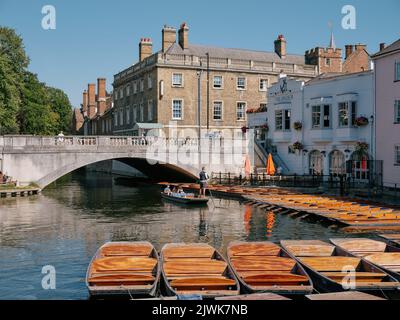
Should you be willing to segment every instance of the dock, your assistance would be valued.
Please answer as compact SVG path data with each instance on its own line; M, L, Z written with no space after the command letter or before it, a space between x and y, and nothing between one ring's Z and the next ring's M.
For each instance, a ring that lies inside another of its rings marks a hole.
M41 191L39 188L33 187L31 188L24 188L4 189L0 189L0 198L19 197L25 197L34 195L38 195Z

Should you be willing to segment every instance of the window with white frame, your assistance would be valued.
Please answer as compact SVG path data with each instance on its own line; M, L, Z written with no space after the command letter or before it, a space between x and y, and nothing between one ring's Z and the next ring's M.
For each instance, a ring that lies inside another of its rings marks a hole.
M144 120L144 113L143 104L142 102L139 106L139 113L140 117L138 118L140 118L140 122L142 122L143 124Z
M133 123L136 123L137 121L137 105L134 105L133 108Z
M400 145L396 145L395 148L395 163L396 165L400 165Z
M281 130L290 131L291 129L291 111L290 109L286 109L284 110L276 110L275 113L275 130L278 131L283 131Z
M245 120L246 110L246 103L244 102L237 102L236 111L236 120L239 121L243 121Z
M268 87L268 79L260 79L259 82L259 90L262 91L267 91Z
M144 90L144 79L140 79L140 92L143 92Z
M357 104L354 100L349 102L343 102L339 103L338 107L339 123L339 127L348 127L353 126L355 125L357 108Z
M396 61L395 66L395 81L400 81L400 61Z
M176 100L172 100L172 120L180 120L182 119L183 109L183 100L177 99Z
M149 121L153 120L153 100L149 100L148 103L148 119Z
M244 77L238 77L237 80L237 89L240 90L245 90L246 88L246 78Z
M222 88L223 84L223 80L222 76L218 75L216 76L214 76L213 81L213 88L220 89Z
M330 128L331 124L331 117L330 112L331 106L329 105L314 105L316 106L312 106L312 128Z
M394 107L395 109L394 114L395 122L396 124L400 124L400 100L396 100L395 103L395 107Z
M128 105L126 108L126 123L129 124L130 122L130 108Z
M213 108L213 119L217 121L223 120L222 119L222 101L214 101Z
M137 81L134 81L133 84L133 94L137 94L138 90L138 86Z
M177 87L183 87L183 74L181 73L173 73L172 76L172 86Z
M148 82L147 86L148 84L148 89L152 89L153 85L153 83L152 76L150 75L148 75Z
M119 124L121 125L125 124L123 122L123 111L121 108L119 112L119 116L120 120L119 118Z

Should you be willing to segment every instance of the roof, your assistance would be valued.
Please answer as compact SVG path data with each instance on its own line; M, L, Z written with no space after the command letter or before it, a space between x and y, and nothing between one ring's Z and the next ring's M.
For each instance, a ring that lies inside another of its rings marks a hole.
M373 59L378 58L383 55L398 51L400 51L400 39L396 41L382 50L372 56Z
M158 123L136 123L133 129L135 130L140 129L159 129L163 128L163 125Z
M264 61L280 63L291 63L300 65L305 63L305 55L299 55L287 54L285 59L282 59L278 54L274 52L260 51L241 49L224 48L193 44L189 44L187 49L183 49L178 43L174 43L167 51L168 54L181 54L192 55L201 57L205 57L208 52L210 57L217 58L226 58L247 60L260 61Z
M314 78L306 82L305 86L318 83L326 80L326 81L338 79L348 77L361 76L365 75L372 74L373 70L366 70L368 71L363 71L355 73L325 73L321 74Z

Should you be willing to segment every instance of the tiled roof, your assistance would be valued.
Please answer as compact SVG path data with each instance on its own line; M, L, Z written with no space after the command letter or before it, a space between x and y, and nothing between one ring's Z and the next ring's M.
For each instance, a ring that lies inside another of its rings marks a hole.
M372 56L372 58L376 58L382 55L395 51L400 51L400 39L396 41L382 50Z
M183 49L178 43L176 43L170 47L167 52L169 54L181 54L192 55L201 57L205 57L208 52L211 58L222 58L239 59L256 61L260 61L280 63L289 63L301 65L305 64L305 55L296 55L288 54L285 59L281 59L279 55L274 52L258 51L242 49L238 49L224 48L208 46L201 45L189 44L187 49Z

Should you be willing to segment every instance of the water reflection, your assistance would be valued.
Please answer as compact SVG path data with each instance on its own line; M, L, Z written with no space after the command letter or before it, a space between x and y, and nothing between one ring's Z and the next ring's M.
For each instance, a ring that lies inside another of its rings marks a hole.
M323 239L340 235L340 231L331 230L318 224L275 214L230 200L216 199L206 207L194 208L177 205L161 200L158 186L129 187L116 185L110 176L95 174L73 174L59 181L40 196L29 198L0 200L0 299L87 299L87 293L84 281L87 266L92 256L100 245L107 241L135 241L150 240L159 251L165 243L176 242L207 242L224 253L229 242L236 240L253 241L314 238ZM57 289L52 292L41 289L41 270L44 265L54 265L57 272Z

